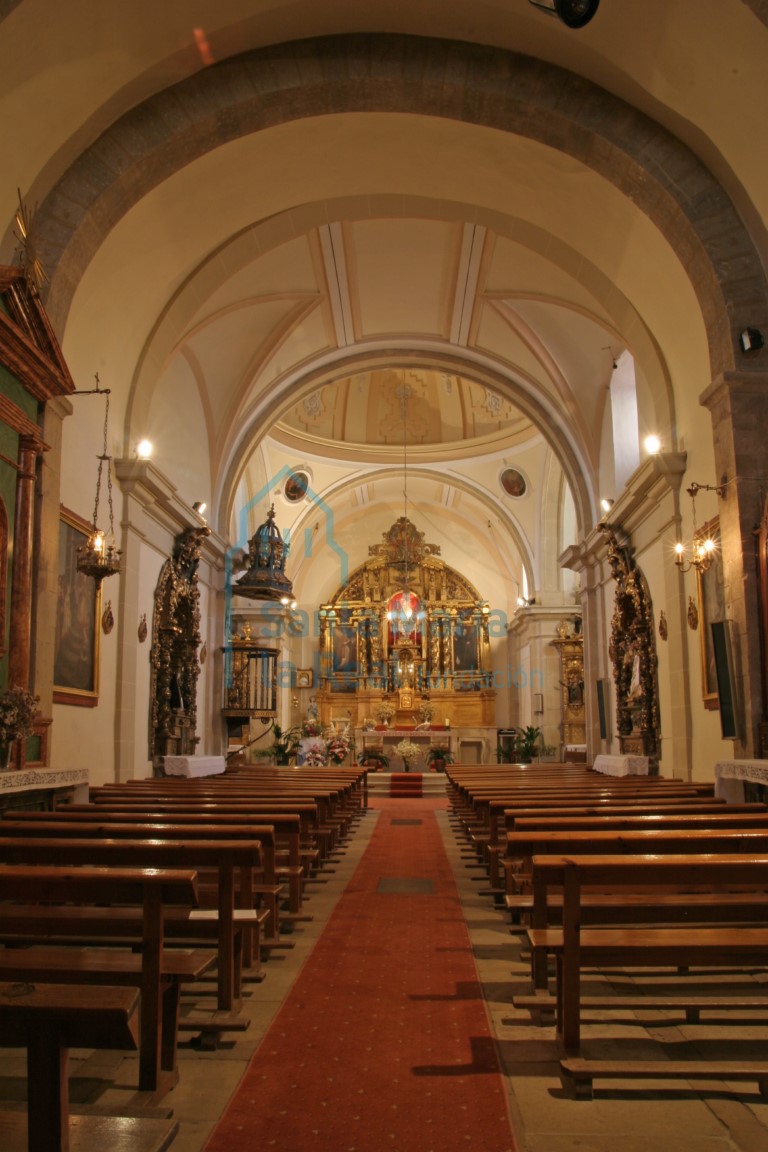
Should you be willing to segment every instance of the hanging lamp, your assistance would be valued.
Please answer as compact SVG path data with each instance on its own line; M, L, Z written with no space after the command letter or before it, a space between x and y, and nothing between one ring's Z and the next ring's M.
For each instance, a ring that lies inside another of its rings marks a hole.
M105 395L105 414L102 452L98 457L98 466L92 530L85 543L77 549L77 570L83 574L93 578L98 586L104 578L117 574L120 568L121 550L117 548L114 532L114 520L112 490L111 456L108 452L109 389L100 389L98 373L96 376L96 389L90 393ZM106 461L106 474L109 518L108 528L105 533L98 527L98 518L102 479Z

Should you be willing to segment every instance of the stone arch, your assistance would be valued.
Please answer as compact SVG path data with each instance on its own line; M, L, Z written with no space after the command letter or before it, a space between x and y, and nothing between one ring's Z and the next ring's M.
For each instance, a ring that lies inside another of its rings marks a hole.
M596 494L591 483L591 469L582 448L574 436L566 414L558 410L550 397L544 397L536 388L502 373L498 366L459 350L437 346L433 348L367 350L336 358L330 365L326 358L314 366L303 365L300 376L288 376L274 382L268 397L263 397L238 428L238 435L230 444L214 497L215 521L220 526L228 525L232 514L232 503L248 453L261 437L266 426L274 422L287 402L296 403L303 392L311 392L321 384L371 365L378 359L397 359L399 363L425 364L471 377L481 383L486 382L511 401L529 418L549 443L570 484L576 508L577 522L584 532L596 521Z
M289 120L343 110L364 112L391 111L457 119L534 139L574 157L619 189L656 225L687 269L706 326L713 379L736 366L736 333L748 325L768 326L768 296L764 271L748 232L724 190L692 151L656 122L587 80L554 65L488 46L387 34L350 34L270 46L219 63L163 91L126 113L74 163L42 203L37 218L39 252L52 280L46 306L57 330L62 332L76 285L103 239L129 209L158 184L194 159L230 140Z

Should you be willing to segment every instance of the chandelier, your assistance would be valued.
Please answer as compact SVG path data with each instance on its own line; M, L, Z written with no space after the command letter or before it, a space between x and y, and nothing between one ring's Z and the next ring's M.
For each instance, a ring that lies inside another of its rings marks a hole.
M105 395L106 401L102 452L98 457L98 468L92 530L86 541L77 551L77 570L83 574L92 577L98 586L104 578L117 574L120 568L121 552L116 546L114 531L114 522L112 490L111 456L108 452L109 389L99 389L99 377L97 372L96 377L96 388L88 393L77 393ZM106 533L98 528L98 517L103 471L106 461L106 472L109 518L109 525Z
M702 573L709 569L717 553L717 545L714 539L703 530L697 529L695 502L695 498L700 490L713 491L722 498L724 491L724 485L713 486L706 484L702 485L694 482L687 490L692 502L692 537L688 545L679 540L675 545L675 564L684 574L693 568Z
M408 400L411 394L411 387L404 379L400 392L402 408L403 430L403 489L404 511L404 575L402 596L402 610L406 623L409 623L413 615L409 585L409 543L408 520L407 469L407 445L408 439L407 408Z

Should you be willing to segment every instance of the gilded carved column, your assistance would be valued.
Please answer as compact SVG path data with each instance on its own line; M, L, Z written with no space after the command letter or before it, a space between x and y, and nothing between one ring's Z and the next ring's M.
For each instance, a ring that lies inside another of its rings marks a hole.
M42 450L41 442L32 436L22 435L19 439L18 461L19 465L16 492L10 624L9 635L9 684L29 688L32 602L32 587L36 461L38 453Z

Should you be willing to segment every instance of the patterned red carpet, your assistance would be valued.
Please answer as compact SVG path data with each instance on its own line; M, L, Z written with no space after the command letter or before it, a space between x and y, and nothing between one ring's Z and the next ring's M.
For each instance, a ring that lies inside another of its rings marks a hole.
M503 1085L457 892L433 812L445 801L375 799L379 819L371 841L349 885L207 1145L206 1152L232 1152L236 1149L273 1149L277 1152L481 1152L515 1152Z

